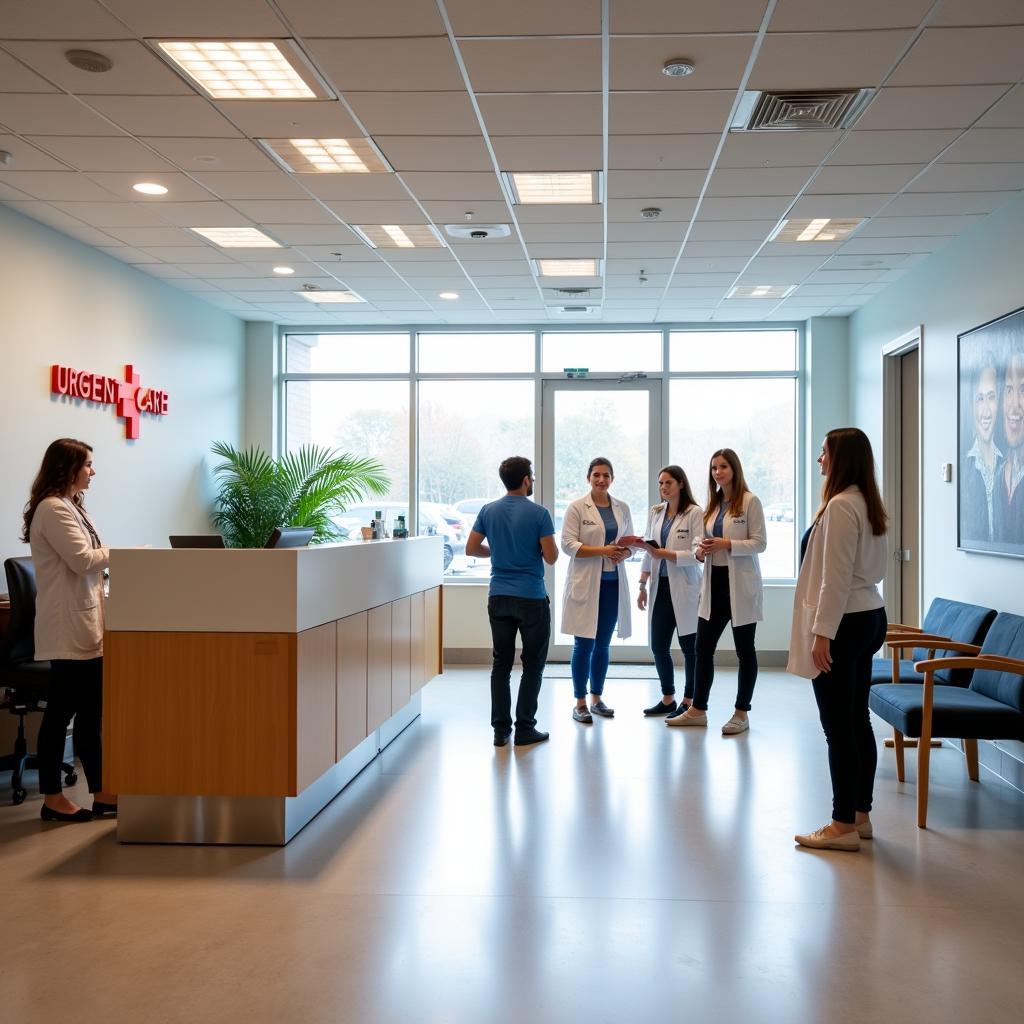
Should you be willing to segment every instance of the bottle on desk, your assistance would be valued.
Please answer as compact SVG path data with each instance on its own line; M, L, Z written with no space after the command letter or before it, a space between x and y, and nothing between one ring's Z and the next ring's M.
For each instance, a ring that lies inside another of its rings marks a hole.
M406 525L406 519L405 515L398 515L393 535L395 539L404 539L408 537L408 531Z

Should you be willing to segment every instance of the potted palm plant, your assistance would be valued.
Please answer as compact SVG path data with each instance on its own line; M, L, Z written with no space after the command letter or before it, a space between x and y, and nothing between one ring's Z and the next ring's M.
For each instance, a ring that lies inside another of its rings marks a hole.
M272 531L279 526L313 527L313 543L325 543L343 539L344 533L332 519L348 505L369 496L386 494L391 483L379 461L313 445L306 445L275 460L255 445L241 451L221 441L210 448L223 461L213 468L219 488L214 501L213 523L223 534L226 546L238 548L262 548Z

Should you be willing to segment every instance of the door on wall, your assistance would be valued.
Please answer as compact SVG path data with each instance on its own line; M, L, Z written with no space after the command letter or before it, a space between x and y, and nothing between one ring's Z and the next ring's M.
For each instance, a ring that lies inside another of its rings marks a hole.
M615 475L610 493L630 506L635 534L643 533L648 509L656 497L656 479L661 447L661 383L644 379L632 381L561 379L544 381L542 405L542 463L541 496L554 518L556 544L560 543L564 512L571 501L588 493L587 468L593 457L605 457L611 462ZM649 658L647 647L647 615L636 608L637 584L641 568L641 554L635 554L626 564L632 604L632 636L626 640L612 639L612 661L637 661ZM549 656L554 660L567 660L571 653L573 639L560 633L562 601L569 561L563 553L549 574L547 584L552 604L552 644Z
M899 477L900 499L899 506L900 593L900 621L909 625L920 625L920 546L919 385L919 349L915 348L900 357L900 472Z

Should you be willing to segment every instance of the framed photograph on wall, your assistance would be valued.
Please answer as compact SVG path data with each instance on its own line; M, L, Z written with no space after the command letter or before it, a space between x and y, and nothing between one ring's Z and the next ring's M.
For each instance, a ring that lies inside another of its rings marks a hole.
M958 548L965 550L1024 558L1024 308L958 335Z

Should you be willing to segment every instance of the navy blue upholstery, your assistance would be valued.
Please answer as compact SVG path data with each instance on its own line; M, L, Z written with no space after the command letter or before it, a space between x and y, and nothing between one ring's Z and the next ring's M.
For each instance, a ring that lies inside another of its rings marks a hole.
M1017 673L975 669L969 688L934 687L932 736L971 739L1024 739L1024 676ZM914 683L872 687L869 704L871 710L905 735L920 737L924 691L922 686ZM1024 660L1024 617L999 612L988 631L980 653Z
M991 624L996 617L996 610L942 598L935 598L929 608L922 625L924 632L945 637L957 642L980 645L984 642ZM900 663L900 681L922 683L924 677L913 668L915 662L928 659L928 649L914 648L911 659L903 659ZM967 670L936 671L934 678L937 684L967 687L971 681L971 672ZM873 658L871 684L891 683L891 658ZM956 657L960 655L937 651L935 657Z

